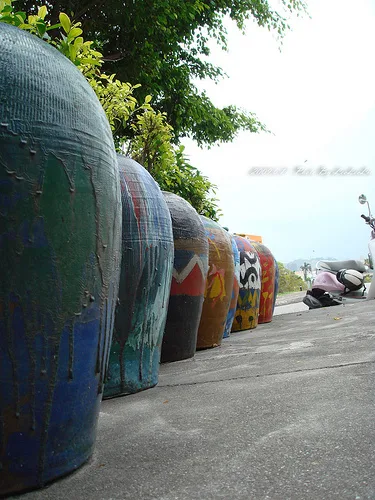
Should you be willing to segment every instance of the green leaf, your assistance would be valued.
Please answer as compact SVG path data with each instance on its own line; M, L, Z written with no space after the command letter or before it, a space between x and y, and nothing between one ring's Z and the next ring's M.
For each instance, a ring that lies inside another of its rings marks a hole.
M68 34L70 30L71 26L71 22L68 16L64 13L60 13L59 15L59 19L62 26L66 34Z
M44 19L47 13L47 7L45 6L43 6L38 9L38 17L42 19Z
M83 43L83 38L81 37L77 37L74 42L74 46L77 51L82 47L84 42Z
M19 18L23 20L21 21L24 22L26 18L26 13L24 12L19 11L15 13L14 16Z
M96 65L100 65L100 62L95 59L88 57L84 58L81 58L80 60L82 64L89 64Z
M4 13L8 13L13 11L13 9L11 5L5 5L2 10L1 12Z
M68 39L73 39L81 35L82 33L82 29L78 28L74 28L70 30L68 34Z
M46 31L46 26L44 22L37 22L36 25L38 32L42 38Z
M2 16L0 13L0 22L9 23L9 24L13 24L13 17L11 16Z
M58 23L47 27L46 30L47 31L48 31L59 28L61 27L61 23Z
M76 60L77 52L77 51L74 45L69 45L69 59L74 62Z

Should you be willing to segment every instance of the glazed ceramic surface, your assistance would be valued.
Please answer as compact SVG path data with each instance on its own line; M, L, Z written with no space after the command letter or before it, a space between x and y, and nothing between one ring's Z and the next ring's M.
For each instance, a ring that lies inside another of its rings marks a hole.
M229 337L237 308L237 304L239 292L240 272L240 254L235 240L233 236L231 236L232 249L235 269L234 275L234 279L231 298L230 306L225 325L223 338Z
M163 340L161 362L167 362L180 360L193 357L196 349L197 335L203 304L208 266L208 243L204 227L200 217L194 208L186 201L175 194L163 192L171 214L174 240L174 262L173 273L166 325Z
M121 188L123 221L122 238L122 258L119 294L119 302L116 312L115 324L104 397L110 397L134 393L157 385L162 341L168 307L174 255L172 227L170 213L161 191L151 175L138 163L124 156L118 156Z
M226 320L229 310L233 286L234 276L234 264L231 240L228 232L215 222L201 215L209 245L209 267L206 285L205 296L200 323L198 331L197 344L197 349L209 348L220 345L223 337Z
M240 255L240 268L239 291L236 311L232 327L232 331L238 331L252 329L258 325L261 288L262 271L259 257L253 245L248 239L235 235L234 236Z
M273 308L273 312L274 312L276 300L277 298L279 283L279 268L276 260L276 258L274 262L275 268L275 286L274 291Z
M272 321L274 305L275 279L276 270L275 267L275 260L269 249L263 244L256 242L252 242L259 256L262 269L262 286L259 313L259 323L266 323Z
M91 455L93 448L117 297L120 259L121 204L116 156L110 128L99 101L81 73L70 61L45 42L16 28L0 23L0 361L0 494L39 486L78 467Z

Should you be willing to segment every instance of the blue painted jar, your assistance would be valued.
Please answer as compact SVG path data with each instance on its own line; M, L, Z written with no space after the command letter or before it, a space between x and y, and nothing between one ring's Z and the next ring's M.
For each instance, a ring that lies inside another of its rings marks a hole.
M187 201L172 193L163 192L166 201L171 214L174 242L174 258L173 273L166 325L163 339L161 361L170 362L190 358L194 356L196 349L197 334L202 310L208 267L208 243L204 226L198 213Z
M230 306L225 325L223 338L229 337L237 308L237 304L239 292L240 274L240 255L235 238L231 235L232 250L234 263L234 279L231 298Z
M108 372L104 393L105 398L134 393L157 385L162 342L168 307L174 256L173 237L170 213L160 188L145 168L133 160L124 156L118 156L118 161L122 198L122 258L118 305L116 311L115 325L109 361Z
M66 58L40 39L14 27L1 23L0 32L0 356L0 495L40 486L75 469L88 459L93 449L118 290L120 254L121 203L116 156L110 128L103 110L93 91L77 68Z

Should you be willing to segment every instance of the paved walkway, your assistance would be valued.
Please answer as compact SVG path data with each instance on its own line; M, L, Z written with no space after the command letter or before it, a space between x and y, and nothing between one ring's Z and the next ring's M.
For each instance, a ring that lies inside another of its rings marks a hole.
M271 324L263 325L252 331L234 334L219 348L198 352L193 360L162 365L159 385L155 388L135 395L110 400L103 402L99 421L96 451L90 462L75 473L42 490L22 495L26 499L76 500L145 499L171 500L250 499L293 500L316 499L375 499L375 301L357 304L277 316Z
M302 292L296 292L290 293L283 295L277 297L275 306L274 317L282 314L295 313L308 310L308 306L305 305L302 301L306 294L306 290Z
M301 303L303 298L306 294L306 291L296 291L298 292L293 292L281 295L278 295L276 299L276 306L281 306L296 303Z

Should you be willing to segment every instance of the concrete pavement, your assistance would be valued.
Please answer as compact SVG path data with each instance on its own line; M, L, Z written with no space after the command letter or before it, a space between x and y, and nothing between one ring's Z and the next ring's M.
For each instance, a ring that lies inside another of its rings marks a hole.
M280 295L277 296L276 301L276 306L281 306L296 303L301 303L303 298L306 294L306 290L304 291L300 291L288 293Z
M218 348L198 352L194 359L161 366L160 383L156 388L137 394L103 402L99 421L96 451L90 462L75 473L54 483L47 488L17 497L28 499L88 499L92 500L135 499L183 500L188 499L354 499L375 499L375 301L277 316L271 324L261 325L255 330L234 334Z
M305 305L302 301L306 294L306 290L301 292L296 292L290 293L283 295L277 297L276 302L276 306L274 312L274 316L291 313L295 313L308 310L308 306Z
M280 306L276 306L274 312L274 316L277 316L283 314L295 313L305 311L307 311L309 308L301 301L302 302L298 302L284 305Z

